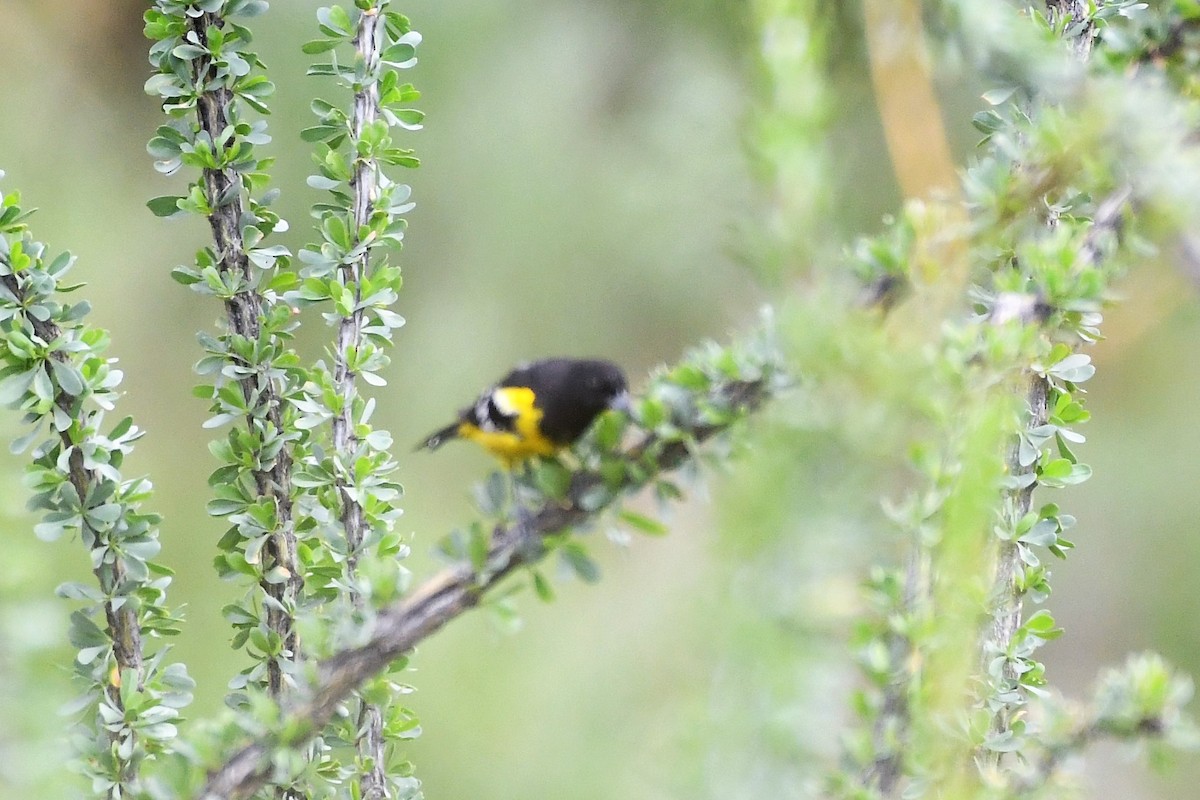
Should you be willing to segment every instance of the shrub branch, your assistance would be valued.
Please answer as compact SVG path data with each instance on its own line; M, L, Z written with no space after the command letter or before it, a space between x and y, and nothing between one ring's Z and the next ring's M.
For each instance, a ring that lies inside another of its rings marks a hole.
M364 310L362 306L362 284L370 263L372 249L363 247L361 256L339 266L343 284L353 287L354 305L350 313L342 318L338 327L333 376L335 390L342 403L332 422L334 449L343 463L343 469L337 473L336 483L341 502L341 519L347 546L346 572L354 578L365 532L363 507L351 490L350 482L359 442L354 430L356 379L351 363L363 343ZM387 764L387 741L383 733L383 712L379 706L360 697L357 746L360 764L369 765L361 776L361 795L368 800L387 797L385 768ZM374 209L373 198L378 190L376 177L378 165L373 157L356 158L354 174L350 182L352 198L351 219L356 241L367 226ZM382 21L375 8L360 13L353 45L363 73L371 75L379 70L382 36ZM379 93L377 81L365 80L355 93L350 128L351 142L359 143L367 126L374 122L378 114ZM365 599L360 591L353 588L351 600L356 607L362 607Z
M125 707L121 692L121 680L133 677L140 692L144 682L142 632L135 603L128 602L127 568L122 556L114 553L113 557L101 560L92 571L105 598L103 606L107 632L112 644L113 657L121 677L107 681L104 692L113 707L124 712ZM94 497L102 481L96 471L86 467L84 452L72 435L75 426L60 429L58 434L63 450L70 453L68 460L68 478L78 497L80 509L85 512L95 504ZM59 341L63 331L51 321L29 316L29 321L37 338L48 345ZM0 284L23 306L28 306L30 299L16 274L5 263L5 274L0 275ZM60 390L53 402L69 419L80 419L80 399ZM79 515L80 535L91 547L99 546L105 536L91 527L86 512ZM136 764L127 758L122 765L121 784L131 784L137 780ZM114 746L124 736L136 736L136 732L123 728L107 731L107 736ZM48 357L66 365L69 360L68 353L55 349ZM50 365L48 361L43 367L49 377L54 377Z
M284 659L298 660L300 647L291 612L303 578L297 562L291 491L292 456L286 445L252 472L258 496L273 500L277 527L266 548L271 563L264 566L284 575L283 580L263 579L259 586L273 601L267 604L267 625L283 641ZM230 329L234 336L254 344L262 335L263 298L254 287L253 267L246 252L240 227L243 214L240 178L230 169L204 168L203 177L206 199L211 212L207 215L212 233L220 273L234 274L245 288L223 299ZM265 424L273 437L284 434L282 401L270 378L256 371L238 381L248 408L265 408ZM214 142L220 141L230 124L230 109L234 93L224 85L217 84L197 95L196 113L200 129ZM219 15L207 12L187 19L189 28L203 46L208 44L208 29L220 29L225 22ZM277 657L268 662L268 691L277 699L284 691L284 668ZM197 86L208 85L211 66L200 60L193 61ZM247 424L252 430L257 421L248 417Z

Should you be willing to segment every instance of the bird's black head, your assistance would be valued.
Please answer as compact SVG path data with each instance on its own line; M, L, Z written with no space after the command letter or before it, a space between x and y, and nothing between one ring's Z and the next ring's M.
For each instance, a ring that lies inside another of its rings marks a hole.
M590 400L589 404L597 414L604 410L610 409L629 410L629 395L627 381L622 369L611 362L602 360L582 360L577 363L578 382L585 388L584 395Z
M527 366L509 376L514 384L529 386L534 390L537 405L543 412L541 426L543 434L552 441L562 445L570 444L580 437L600 413L610 409L629 410L629 397L625 375L618 366L608 361L595 359L547 359Z

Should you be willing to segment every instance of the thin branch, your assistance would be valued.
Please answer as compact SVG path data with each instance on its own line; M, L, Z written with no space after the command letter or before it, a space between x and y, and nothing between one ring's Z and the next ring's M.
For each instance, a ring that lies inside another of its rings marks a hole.
M1000 543L994 577L994 601L992 620L985 634L983 653L984 660L1007 653L1022 621L1023 607L1023 593L1017 589L1015 581L1022 568L1018 544L1014 540ZM1079 249L1079 260L1082 265L1092 266L1098 263L1119 239L1124 226L1127 205L1132 192L1131 186L1121 186L1098 205L1090 227ZM1028 383L1026 394L1026 430L1032 430L1046 425L1049 420L1050 385L1045 377L1030 372L1025 376ZM1009 490L1006 498L1013 521L1022 519L1031 509L1037 482L1031 481L1022 488ZM1007 460L1007 471L1010 476L1028 475L1036 469L1036 463L1022 468L1019 457L1020 440L1013 444ZM992 718L990 733L999 734L1010 729L1014 709L1006 704ZM1005 661L1002 678L1014 688L1020 683L1014 663ZM1035 315L1025 319L1026 323L1044 321L1044 316ZM997 752L990 755L995 764L1003 760L1003 753Z
M1149 716L1137 720L1129 726L1129 732L1124 732L1097 718L1088 718L1080 723L1059 742L1046 748L1039 758L1033 763L1031 773L1023 778L1013 787L1014 793L1021 796L1047 787L1066 759L1082 754L1088 747L1102 740L1127 741L1135 737L1163 737L1169 727L1165 720L1157 716Z
M888 662L892 671L892 679L882 691L882 704L872 730L872 752L878 755L861 771L860 782L865 787L875 786L882 797L892 796L900 786L900 780L905 774L905 758L912 725L910 699L915 675L912 667L913 641L909 635L892 630L887 634ZM929 551L914 541L908 554L901 608L908 616L917 613L919 602L928 598Z
M484 567L478 571L467 565L453 566L432 577L412 593L379 613L370 639L363 645L337 654L318 665L319 680L308 700L290 707L279 729L304 732L285 743L293 747L320 730L355 689L461 614L478 605L488 591L520 567L537 562L548 553L543 538L579 526L599 516L606 509L587 506L584 501L606 482L597 472L576 472L563 501L550 501L518 522L496 525ZM284 744L274 733L242 747L212 774L197 797L201 800L231 800L248 797L269 779L272 748ZM627 476L617 489L622 492L635 490L657 474L678 468L695 455L690 442L679 441L663 442L651 436L624 453L624 459L645 469L640 481ZM727 382L714 391L724 405L747 412L757 409L769 395L767 380ZM698 444L728 429L728 425L698 425L686 432Z
M1061 21L1065 21L1067 26L1065 39L1070 43L1076 55L1085 62L1090 56L1097 33L1095 21L1089 17L1089 6L1093 0L1045 0L1051 24L1056 25ZM1078 28L1071 28L1078 24Z
M333 377L335 388L341 400L341 407L332 420L334 448L341 458L350 458L358 442L354 434L353 403L356 391L356 375L348 364L362 344L363 311L359 306L361 299L361 283L369 265L370 249L364 248L361 256L339 267L343 284L353 286L355 306L350 315L342 318L338 328ZM356 233L366 225L373 210L373 197L377 190L375 159L356 158L355 172L351 180L353 229ZM338 475L337 482L342 499L342 521L349 548L351 566L357 561L357 551L364 535L362 508L349 491L349 479L344 475ZM360 14L358 31L354 41L356 51L368 73L378 68L381 28L380 19L374 8ZM364 129L376 119L378 108L378 88L375 82L367 81L355 95L351 127L351 140L356 143L361 139Z
M985 664L993 657L1007 652L1021 624L1023 612L1023 593L1016 588L1016 579L1021 569L1019 546L1016 541L1007 540L1000 543L993 580L994 602L991 621L984 639L983 660ZM1048 423L1049 384L1044 377L1027 372L1025 428L1030 429L1038 428ZM1005 502L1013 521L1022 519L1031 509L1037 480L1033 480L1023 487L1006 491ZM1006 461L1006 473L1014 478L1028 475L1036 471L1036 462L1023 467L1020 458L1020 436L1012 446ZM990 728L993 734L1010 729L1012 708L1005 705L993 717ZM1006 661L1004 665L1003 679L1015 686L1020 682L1015 663ZM997 752L991 755L998 762L1004 754Z
M113 655L120 673L133 673L140 691L144 681L142 632L135 603L127 602L126 588L126 565L123 558L116 554L111 561L106 560L94 567L93 571L101 590L107 598L103 604L108 635L113 645ZM68 464L69 479L79 499L81 513L90 509L95 490L103 483L97 472L86 468L83 449L71 438L71 428L58 430L64 451L69 451ZM35 335L48 345L58 340L63 332L52 322L29 316ZM60 391L54 402L70 419L79 419L81 400ZM26 293L16 274L10 273L0 277L5 288L19 301L24 301ZM112 706L124 711L120 680L108 681L105 692ZM86 512L79 515L81 537L94 548L100 537L91 527ZM123 763L122 782L132 782L138 777L131 772L133 764L126 758ZM136 729L108 730L108 738L115 744L123 730L136 737ZM65 350L53 350L49 357L65 363L70 360ZM50 370L48 362L44 368Z
M284 445L271 462L253 472L257 495L273 499L277 528L266 549L272 566L283 572L285 579L280 581L261 580L260 587L273 601L266 604L268 625L283 641L283 657L292 660L299 658L299 643L290 610L301 587L302 577L298 566L291 494L292 457L289 448ZM253 268L246 253L241 231L243 204L239 177L230 169L203 169L203 177L207 202L212 210L208 217L220 271L237 275L245 287L254 287ZM229 328L235 336L254 342L260 338L263 303L261 295L252 288L248 288L224 300ZM255 374L238 381L247 407L266 407L265 423L273 434L283 433L283 402L268 376ZM219 140L229 124L229 110L234 97L227 87L219 86L200 93L196 107L199 126L214 142ZM205 13L188 21L191 31L206 45L208 30L222 27L225 21L217 14ZM268 662L268 690L273 697L280 698L284 690L284 669L277 658ZM197 86L209 84L204 75L196 75ZM247 419L247 426L258 424L254 419Z
M1024 593L1017 588L1016 580L1022 569L1018 542L1007 540L1000 543L994 572L992 620L984 635L982 655L985 664L992 658L1008 652L1022 622ZM1079 252L1079 260L1087 265L1096 264L1120 232L1124 219L1124 208L1130 194L1130 187L1121 187L1100 204ZM1067 36L1077 57L1083 62L1090 57L1096 33L1095 24L1088 16L1088 3L1081 0L1047 0L1046 5L1052 25L1065 21ZM1026 405L1025 430L1039 429L1049 422L1050 386L1046 377L1028 371L1024 376ZM1015 523L1031 511L1037 481L1031 479L1026 485L1006 491L1005 504ZM1020 459L1020 439L1013 444L1006 461L1009 477L1027 476L1036 470L1036 462L1022 467ZM1011 728L1014 708L1005 704L993 716L990 727L991 734L999 734ZM1001 678L1013 687L1018 687L1020 678L1013 662L1005 661ZM1031 312L1024 322L1038 324L1044 321L1044 315ZM1003 752L989 754L995 764L1003 760ZM1053 228L1058 220L1052 217L1047 224ZM1029 309L1038 308L1035 301Z
M359 441L354 432L356 377L350 363L363 344L362 282L370 265L371 249L364 247L361 256L339 267L343 284L353 287L355 303L349 315L342 318L338 329L333 378L335 391L340 398L340 408L332 421L334 450L342 462L342 470L337 473L336 482L341 500L341 519L347 547L347 574L354 576L365 533L363 507L352 492L351 479ZM359 762L371 766L360 778L361 796L367 800L386 798L386 740L383 733L382 708L361 698L358 723L359 737L357 744ZM352 193L352 227L356 238L370 221L378 188L376 159L358 157L350 186ZM369 76L379 70L383 25L376 7L360 12L357 32L353 43L364 72ZM360 142L365 129L378 117L379 92L377 81L367 79L355 94L350 126L352 143ZM359 608L365 603L361 591L351 589L352 601Z
M1080 250L1080 257L1085 265L1096 265L1114 243L1118 241L1124 229L1128 210L1127 207L1133 192L1132 186L1125 185L1114 191L1099 204L1093 217L1091 227Z

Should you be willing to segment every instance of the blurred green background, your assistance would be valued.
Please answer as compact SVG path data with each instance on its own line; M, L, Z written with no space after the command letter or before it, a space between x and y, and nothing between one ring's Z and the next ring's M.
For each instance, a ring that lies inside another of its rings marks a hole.
M748 326L768 292L743 262L759 201L744 150L744 120L753 97L752 36L739 3L536 0L461 3L415 0L399 5L426 39L410 77L424 93L425 130L405 138L424 161L407 179L417 202L401 261L406 280L399 311L406 316L378 423L396 434L417 576L435 568L428 551L444 532L472 518L469 489L492 465L465 446L412 455L407 448L516 360L553 354L602 355L624 363L634 380L695 342ZM799 580L763 586L751 545L736 541L755 512L746 484L770 475L767 448L731 492L722 475L673 515L671 536L596 547L606 577L597 587L562 581L553 606L521 596L523 631L503 632L483 612L459 621L420 649L411 680L426 735L410 750L430 799L763 797L750 776L760 750L831 754L854 672L838 645L856 598L851 568L870 557L850 533L798 530L794 556L799 572L840 576L802 588ZM155 174L143 145L162 120L141 86L148 74L140 20L144 2L76 0L69 9L35 0L5 0L0 9L0 166L36 214L35 236L79 255L77 270L126 374L123 406L149 433L127 464L127 474L150 474L157 487L154 507L165 514L163 562L179 570L171 602L186 605L187 627L175 650L200 683L192 717L218 708L227 678L241 666L218 610L241 590L218 581L209 566L222 526L203 514L208 466L203 404L191 397L196 330L212 325L220 309L171 282L168 271L205 242L202 223L154 220L143 202L183 185ZM1127 651L1153 647L1191 673L1200 673L1198 563L1200 372L1193 355L1200 319L1190 288L1166 264L1148 263L1123 286L1129 300L1110 315L1096 359L1086 455L1096 478L1056 499L1079 517L1072 560L1058 566L1052 607L1068 634L1045 651L1052 682L1081 695L1102 665L1120 662ZM71 694L63 647L69 604L51 597L54 584L86 574L78 542L36 542L19 483L22 458L8 456L2 466L5 562L0 574L0 702L10 709L0 731L0 794L36 786L44 797L65 794L57 709ZM829 175L814 253L832 259L855 232L871 232L899 200L868 81L858 11L850 2L834 10ZM289 247L298 248L309 235L308 150L295 132L310 123L308 102L321 85L306 77L299 43L313 37L315 2L287 0L252 25L278 91L270 120ZM1130 799L1175 795L1200 773L1193 763L1161 779L1102 749L1087 765L1088 796ZM781 661L753 596L765 593L784 606L814 610L814 629L792 640L811 646L812 663L779 674L755 667ZM974 144L969 121L980 87L969 75L939 77L945 121L961 164ZM837 481L817 460L831 455L814 444L814 480ZM820 777L797 755L794 786ZM302 344L316 358L322 332L314 329ZM816 490L782 486L795 503Z

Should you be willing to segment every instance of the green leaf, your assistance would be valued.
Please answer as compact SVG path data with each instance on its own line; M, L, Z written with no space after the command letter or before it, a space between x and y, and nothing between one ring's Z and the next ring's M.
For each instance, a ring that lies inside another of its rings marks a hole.
M183 60L188 61L207 55L209 51L204 48L190 44L182 44L175 47L171 52L175 57Z
M596 583L600 578L600 571L598 565L589 557L581 544L574 541L568 541L562 546L560 553L564 561L580 579L588 583Z
M1057 543L1058 537L1058 526L1055 520L1041 519L1030 530L1020 537L1020 541L1032 545L1049 547Z
M348 36L353 33L354 27L348 13L345 9L335 5L318 9L317 18L322 31L332 36Z
M598 447L604 450L611 450L617 446L628 423L628 419L625 414L613 411L602 414L597 420L592 429L592 435Z
M239 95L244 97L261 98L269 97L275 90L275 85L263 75L256 75L239 82L237 89ZM269 137L265 137L265 132L259 132L263 134L256 142L258 143L269 141Z
M156 217L165 218L169 218L181 215L185 213L180 207L180 203L186 198L179 196L160 196L149 200L146 204L149 209Z
M48 403L53 401L55 397L55 388L47 370L37 369L34 373L31 389L38 398Z
M571 479L571 473L561 464L556 461L544 460L537 465L534 475L534 481L539 490L550 499L561 500L565 497L570 487Z
M987 750L998 753L1017 752L1023 747L1024 742L1014 735L1013 731L1006 730L1001 732L988 735L983 745Z
M171 271L170 275L173 280L182 285L189 286L200 283L204 280L199 273L193 268L182 266L178 266Z
M62 391L73 397L79 397L84 393L86 386L82 376L77 367L72 364L54 358L49 359L55 380Z
M582 493L578 500L579 507L585 511L592 512L599 510L613 499L614 493L605 484L597 484L590 487Z
M246 508L246 502L227 499L213 499L208 502L206 508L207 513L211 516L217 517L224 516L242 511Z
M309 67L306 71L306 76L333 76L337 74L337 72L332 64L316 64Z
M1063 480L1070 476L1073 465L1071 461L1065 458L1056 458L1043 465L1039 471L1040 476L1045 479L1054 480Z
M998 87L983 93L981 97L984 101L990 105L995 106L1001 105L1009 100L1017 90L1017 86L1008 86L1006 87Z
M95 622L82 611L77 610L70 615L69 641L77 649L88 647L107 647L110 643L108 636Z
M301 49L303 53L310 55L320 54L334 49L342 42L334 38L325 38L307 42L302 45Z
M636 412L636 418L643 427L652 429L663 423L668 417L668 413L664 404L656 398L645 397L635 406Z
M64 582L55 589L55 593L58 597L71 600L94 602L103 601L103 593L98 588L85 584L77 582Z
M384 50L380 57L383 62L403 67L409 65L415 58L416 51L412 44L402 42L391 45Z
M12 373L0 380L0 405L11 406L19 402L29 390L36 374L39 370L35 367L28 370Z
M34 525L35 536L41 541L52 542L58 540L68 529L78 525L79 518L73 514L69 516L61 513L47 516L43 521Z
M182 151L180 142L174 138L169 138L162 136L156 136L149 140L147 144L147 152L158 160L168 160L178 158Z
M1063 633L1062 629L1057 627L1055 619L1047 609L1041 609L1033 614L1021 627L1025 631L1047 641L1058 638Z
M1083 383L1093 376L1096 370L1089 356L1085 354L1075 353L1067 356L1048 369L1048 374L1065 381L1073 383Z
M1006 125L1005 121L999 114L990 109L985 111L979 112L972 117L972 124L978 130L986 134L991 134L1003 129Z
M338 135L346 132L344 127L328 125L318 125L301 130L300 136L302 140L308 142L327 141ZM307 183L315 188L332 189L339 185L341 182L321 176L310 176ZM327 186L318 186L313 183L318 179L329 182Z
M668 533L668 527L657 520L628 509L622 509L618 515L619 519L631 527L645 534L653 536L662 536Z
M322 227L325 237L328 241L345 251L350 249L351 245L349 232L344 219L338 215L329 215L323 220Z
M550 582L540 571L534 570L532 573L534 590L539 599L547 603L555 601L555 593Z
M468 537L467 545L468 555L473 569L477 572L481 572L486 568L489 551L489 539L482 525L477 523L471 526Z
M267 0L230 0L225 12L227 16L255 17L263 14L267 11L269 6Z

